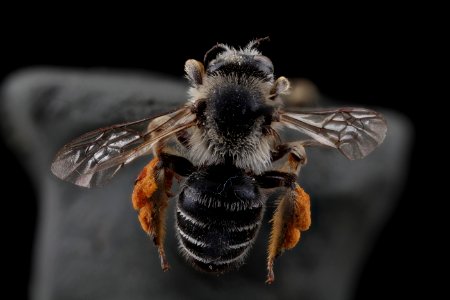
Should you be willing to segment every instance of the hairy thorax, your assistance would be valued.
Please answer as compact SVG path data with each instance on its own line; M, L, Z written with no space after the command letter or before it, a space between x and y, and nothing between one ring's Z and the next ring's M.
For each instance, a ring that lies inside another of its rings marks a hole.
M270 131L272 107L266 105L266 101L269 85L264 81L234 76L222 76L218 75L209 79L201 90L196 90L196 96L204 100L203 109L199 112L198 121L198 127L193 130L190 145L190 158L196 165L216 165L229 161L239 168L251 171L257 174L261 173L269 167L271 160L270 151L272 144L272 137L266 133Z
M272 139L262 134L260 120L254 124L254 128L251 134L237 138L229 139L225 137L213 127L206 129L196 129L193 131L189 153L190 159L198 165L215 165L224 163L228 158L237 167L242 169L249 170L257 174L261 173L269 167L271 160L270 152Z

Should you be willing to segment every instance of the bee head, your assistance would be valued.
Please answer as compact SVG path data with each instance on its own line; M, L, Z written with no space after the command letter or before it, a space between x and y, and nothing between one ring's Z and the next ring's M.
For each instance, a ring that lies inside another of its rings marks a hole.
M256 48L259 43L268 39L268 38L253 40L243 48L237 49L228 46L224 44L217 44L206 53L204 57L204 64L206 68L206 74L210 76L218 74L225 76L233 74L237 76L242 75L255 77L265 81L272 81L274 70L273 65L270 59L259 52Z
M256 48L261 42L270 40L266 37L251 41L243 48L238 49L224 44L217 44L207 51L202 62L192 59L188 60L185 65L186 75L193 88L198 88L203 85L206 77L227 77L250 78L273 84L273 88L271 90L272 96L276 96L287 91L289 87L289 83L284 77L280 77L274 84L274 69L272 61L266 56L262 55L260 51Z

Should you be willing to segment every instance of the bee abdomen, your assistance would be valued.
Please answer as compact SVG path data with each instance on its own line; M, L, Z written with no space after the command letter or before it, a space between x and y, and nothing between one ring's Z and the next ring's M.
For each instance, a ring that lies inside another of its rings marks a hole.
M199 181L194 183L188 179L187 185L180 194L177 206L177 233L181 251L187 259L197 268L204 271L214 273L222 273L237 268L242 264L256 237L260 227L263 211L263 206L258 188L247 181L243 181L235 177L235 183L220 193L214 193L220 185L209 182L201 187Z

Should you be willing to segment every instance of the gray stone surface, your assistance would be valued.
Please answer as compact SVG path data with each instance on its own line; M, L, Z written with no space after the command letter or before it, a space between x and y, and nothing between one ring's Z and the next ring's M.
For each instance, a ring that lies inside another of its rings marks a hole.
M130 200L134 179L149 158L140 159L123 170L104 188L82 189L56 179L50 172L50 165L53 155L64 143L88 130L114 123L138 119L180 104L187 98L185 82L153 74L119 73L103 70L82 71L55 69L30 69L14 74L4 84L2 90L2 127L10 132L10 144L23 158L38 190L40 207L31 290L31 298L39 300L67 299L239 299L251 297L257 299L351 299L363 263L384 223L394 208L405 179L412 134L411 124L401 114L381 109L389 124L388 134L384 144L362 161L348 161L336 151L321 149L308 150L309 163L302 171L300 183L311 196L313 217L311 229L303 234L301 243L293 250L288 251L275 263L276 281L271 287L264 284L266 274L265 260L269 226L268 221L274 205L269 203L263 228L245 264L239 271L220 276L210 276L194 271L178 254L174 232L174 214L172 201L168 222L167 255L173 269L163 274L160 268L156 249L140 228Z

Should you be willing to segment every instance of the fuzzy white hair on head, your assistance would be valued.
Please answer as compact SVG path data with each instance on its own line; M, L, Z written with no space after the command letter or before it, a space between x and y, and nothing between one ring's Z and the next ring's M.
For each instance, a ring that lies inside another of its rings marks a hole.
M234 56L250 56L261 55L261 52L255 48L254 48L258 42L258 40L253 40L255 41L252 41L243 48L235 48L231 46L229 46L225 44L219 44L219 46L225 50L217 55L215 59L223 59Z

